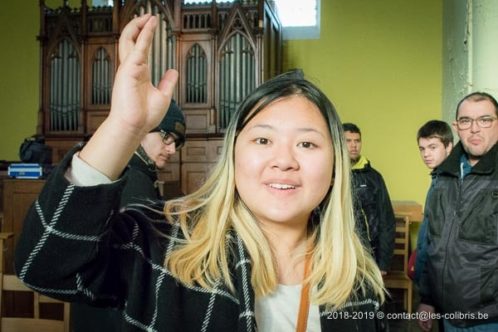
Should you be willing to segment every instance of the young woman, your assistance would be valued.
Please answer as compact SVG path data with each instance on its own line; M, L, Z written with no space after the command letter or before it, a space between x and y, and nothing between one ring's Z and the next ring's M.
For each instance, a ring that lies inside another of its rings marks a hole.
M168 71L156 89L151 85L146 60L156 22L155 17L143 16L132 20L123 31L119 46L121 64L116 76L110 115L86 145L75 149L60 163L27 216L16 254L16 266L19 277L34 289L56 298L115 307L123 312L122 330L173 331L306 331L373 331L382 329L382 313L377 312L384 298L382 278L372 258L363 248L354 228L350 188L349 161L344 145L341 124L333 106L322 92L296 72L282 75L261 85L242 104L227 129L221 158L208 180L197 192L165 204L163 212L147 206L118 212L120 192L126 180L125 166L144 135L157 125L170 101L177 78L176 71Z

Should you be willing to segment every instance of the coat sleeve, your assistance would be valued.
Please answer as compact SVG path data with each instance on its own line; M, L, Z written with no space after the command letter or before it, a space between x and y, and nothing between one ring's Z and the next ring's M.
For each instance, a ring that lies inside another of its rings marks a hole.
M417 251L415 265L415 272L414 281L419 284L422 272L425 266L427 259L427 234L428 222L425 216L420 228L417 237L417 245L416 249Z
M377 204L377 211L379 211L379 226L378 230L379 234L379 257L378 262L379 268L383 271L389 271L394 250L395 234L395 219L393 209L386 185L381 175L378 173L378 188L379 188Z
M422 266L422 270L420 272L420 277L418 284L419 288L420 302L421 303L434 306L434 301L431 294L430 287L427 270L427 266L426 264Z
M419 287L420 301L422 303L430 305L434 305L434 302L432 298L429 283L429 276L427 270L428 253L427 249L429 241L429 223L430 221L428 212L432 190L438 178L434 175L426 197L426 201L424 209L424 219L418 235L417 244L417 250L416 271L416 281ZM420 252L419 249L419 243L420 245Z
M428 227L429 219L425 217L424 221L425 227L425 232L423 241L425 246L421 254L424 255L424 262L419 262L418 252L417 255L417 262L420 266L416 266L416 272L418 273L418 277L417 284L419 288L420 303L426 304L434 306L434 301L431 294L429 276L427 266L428 255L427 250L428 241L429 236ZM422 235L420 231L419 236ZM417 268L419 271L417 272Z
M78 187L68 182L64 175L73 154L69 154L51 174L40 195L28 211L16 248L15 257L15 270L20 279L31 288L46 295L66 301L85 302L109 306L122 306L126 300L126 295L130 286L126 282L133 279L129 275L139 273L149 267L140 263L150 261L150 247L154 245L152 240L145 234L153 234L145 228L148 223L139 223L132 212L118 213L120 193L126 181L122 179L111 184L86 187ZM123 250L134 246L140 248L140 256L131 250Z

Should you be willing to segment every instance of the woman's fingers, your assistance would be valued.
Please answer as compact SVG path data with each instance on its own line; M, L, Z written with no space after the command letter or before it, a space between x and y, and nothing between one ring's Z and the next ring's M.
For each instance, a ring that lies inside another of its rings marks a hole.
M137 128L147 131L157 125L162 118L173 95L178 77L177 70L168 70L163 76L157 88L153 86L150 77L149 69L146 65L157 24L157 17L146 15L134 19L124 28L119 42L119 48L121 64L117 74L113 94L113 110L118 109L117 117L123 119Z
M132 54L136 54L141 59L147 60L149 53L150 46L151 46L157 24L157 18L153 15L145 24L139 34L136 40L135 48Z
M177 81L178 77L178 72L173 69L169 69L163 76L157 88L158 89L152 88L154 92L150 94L149 105L149 123L150 129L156 127L164 116L167 110L172 98Z
M145 15L137 17L132 20L126 25L121 34L119 42L119 59L122 64L128 56L133 50L141 32L151 18L151 14L145 14Z
M173 96L174 91L177 81L178 77L178 73L177 71L173 69L168 69L162 77L159 83L157 88L164 94L170 98Z

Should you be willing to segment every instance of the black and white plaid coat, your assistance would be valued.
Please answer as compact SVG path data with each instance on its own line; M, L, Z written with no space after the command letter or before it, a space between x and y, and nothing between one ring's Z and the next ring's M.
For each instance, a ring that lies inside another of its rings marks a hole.
M250 279L251 262L240 239L235 233L231 240L233 254L231 267L236 293L229 292L222 281L213 291L194 286L187 286L175 279L163 265L164 259L172 250L179 232L178 226L167 224L162 216L143 209L130 209L119 211L119 199L126 177L112 184L89 187L78 187L69 183L63 176L72 156L68 155L53 172L39 197L28 212L16 250L15 268L18 276L30 287L49 296L68 301L86 302L101 306L110 306L118 308L124 313L122 331L257 331L254 309L254 294ZM379 304L376 298L360 297L344 307L342 312L349 315L326 312L321 307L320 312L322 331L379 331L383 322L369 317L377 315Z

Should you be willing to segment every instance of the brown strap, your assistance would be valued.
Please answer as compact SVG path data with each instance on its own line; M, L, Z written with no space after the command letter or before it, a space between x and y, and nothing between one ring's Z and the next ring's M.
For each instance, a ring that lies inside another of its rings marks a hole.
M307 328L310 301L309 297L310 293L310 283L305 281L308 278L310 271L311 255L309 251L305 258L305 262L303 282L300 298L300 302L298 316L296 328L296 332L305 332Z

